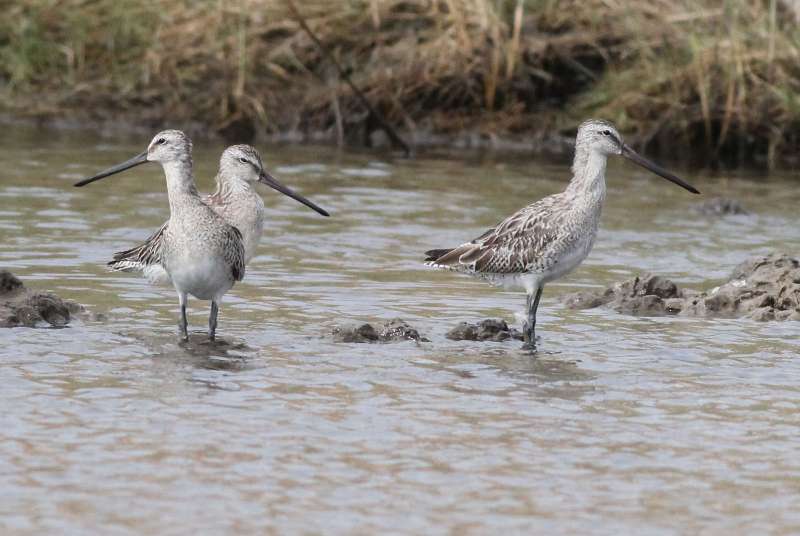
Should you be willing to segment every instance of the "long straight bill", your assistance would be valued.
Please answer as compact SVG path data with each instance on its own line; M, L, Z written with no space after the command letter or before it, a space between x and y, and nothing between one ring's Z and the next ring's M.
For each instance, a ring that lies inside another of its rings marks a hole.
M622 155L642 167L680 186L693 193L697 194L701 193L696 188L665 169L637 153L627 145L623 144L622 147Z
M122 163L107 169L89 178L80 181L74 184L75 187L81 187L93 182L126 170L139 165L143 164L147 162L147 151L142 153Z
M262 171L260 175L259 182L265 184L307 206L322 215L328 217L329 213L311 201L282 184L270 175L267 173Z

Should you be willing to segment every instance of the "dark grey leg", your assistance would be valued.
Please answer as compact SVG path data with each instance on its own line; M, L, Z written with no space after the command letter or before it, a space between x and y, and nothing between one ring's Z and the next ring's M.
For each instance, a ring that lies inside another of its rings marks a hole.
M188 323L186 313L186 302L187 300L186 295L180 295L179 298L180 303L181 313L179 324L180 335L183 341L188 341L189 338L188 333Z
M217 320L218 312L219 308L217 302L212 300L211 305L211 309L209 319L209 329L208 334L211 341L215 340L215 334L217 326Z
M534 294L528 294L526 302L527 308L527 320L524 327L524 348L532 350L536 350L535 328L537 311L543 288L542 286L539 286Z

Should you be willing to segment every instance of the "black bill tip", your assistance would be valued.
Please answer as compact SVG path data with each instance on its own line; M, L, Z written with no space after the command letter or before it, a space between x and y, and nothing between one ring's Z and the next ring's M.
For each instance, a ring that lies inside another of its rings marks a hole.
M627 145L623 144L621 154L638 165L674 183L695 194L702 193L693 186L670 172L664 168L637 153Z
M314 203L281 183L269 174L262 171L259 178L259 182L265 184L291 198L305 205L323 216L328 217L330 216L329 212Z

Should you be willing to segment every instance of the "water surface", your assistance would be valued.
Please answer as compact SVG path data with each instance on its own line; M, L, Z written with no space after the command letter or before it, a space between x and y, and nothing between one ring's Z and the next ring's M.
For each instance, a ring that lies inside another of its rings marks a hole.
M443 337L456 323L496 316L515 323L525 296L422 266L422 251L470 239L521 206L564 187L569 165L487 155L430 155L411 160L315 147L260 147L271 172L333 213L329 220L265 188L269 220L258 256L222 305L219 332L226 345L201 344L209 305L191 300L190 327L198 333L188 347L177 344L177 303L173 289L154 287L133 275L107 273L104 265L113 252L135 245L166 220L168 209L161 170L151 164L78 190L71 183L141 151L147 142L6 128L0 138L0 266L11 269L31 287L51 290L107 315L108 321L77 321L64 329L2 329L0 337L0 527L3 533L256 533L415 533L419 534L574 533L800 532L800 373L798 324L676 318L633 318L607 310L569 311L560 306L563 295L580 288L596 288L647 270L667 275L682 285L703 290L716 285L749 254L798 250L796 177L683 174L706 193L739 198L753 214L709 219L691 210L698 198L626 162L612 161L602 230L592 254L575 273L546 287L539 313L542 355L536 360L520 352L517 343L452 342ZM384 321L397 316L416 326L433 342L384 345L336 344L326 334L339 321ZM195 145L199 188L209 192L221 146Z

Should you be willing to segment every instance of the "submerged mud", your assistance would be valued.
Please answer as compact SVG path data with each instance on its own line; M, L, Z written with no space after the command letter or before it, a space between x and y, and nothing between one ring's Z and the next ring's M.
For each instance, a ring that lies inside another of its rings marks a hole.
M83 306L72 300L63 299L53 293L34 290L26 287L18 277L6 270L0 270L0 327L62 327L67 325L75 315L85 312Z
M429 342L429 339L421 335L418 330L414 328L402 319L394 319L385 323L377 329L370 323L335 326L332 331L334 342L353 343L388 343L409 340L420 342Z
M509 327L506 322L500 319L486 319L474 324L465 322L461 322L446 334L447 338L453 340L462 340L500 342L511 339L518 340L524 340L523 334L519 330Z
M709 216L742 215L751 214L738 200L722 197L715 197L697 204L693 207L695 211L702 215Z
M800 320L800 261L784 253L774 253L769 255L753 257L738 265L725 283L706 292L680 288L668 278L651 274L642 275L616 284L600 292L583 291L568 295L564 302L566 307L573 309L585 309L605 306L621 313L646 316L672 314L685 316L710 318L719 317L735 318L742 317L761 321L774 320Z

